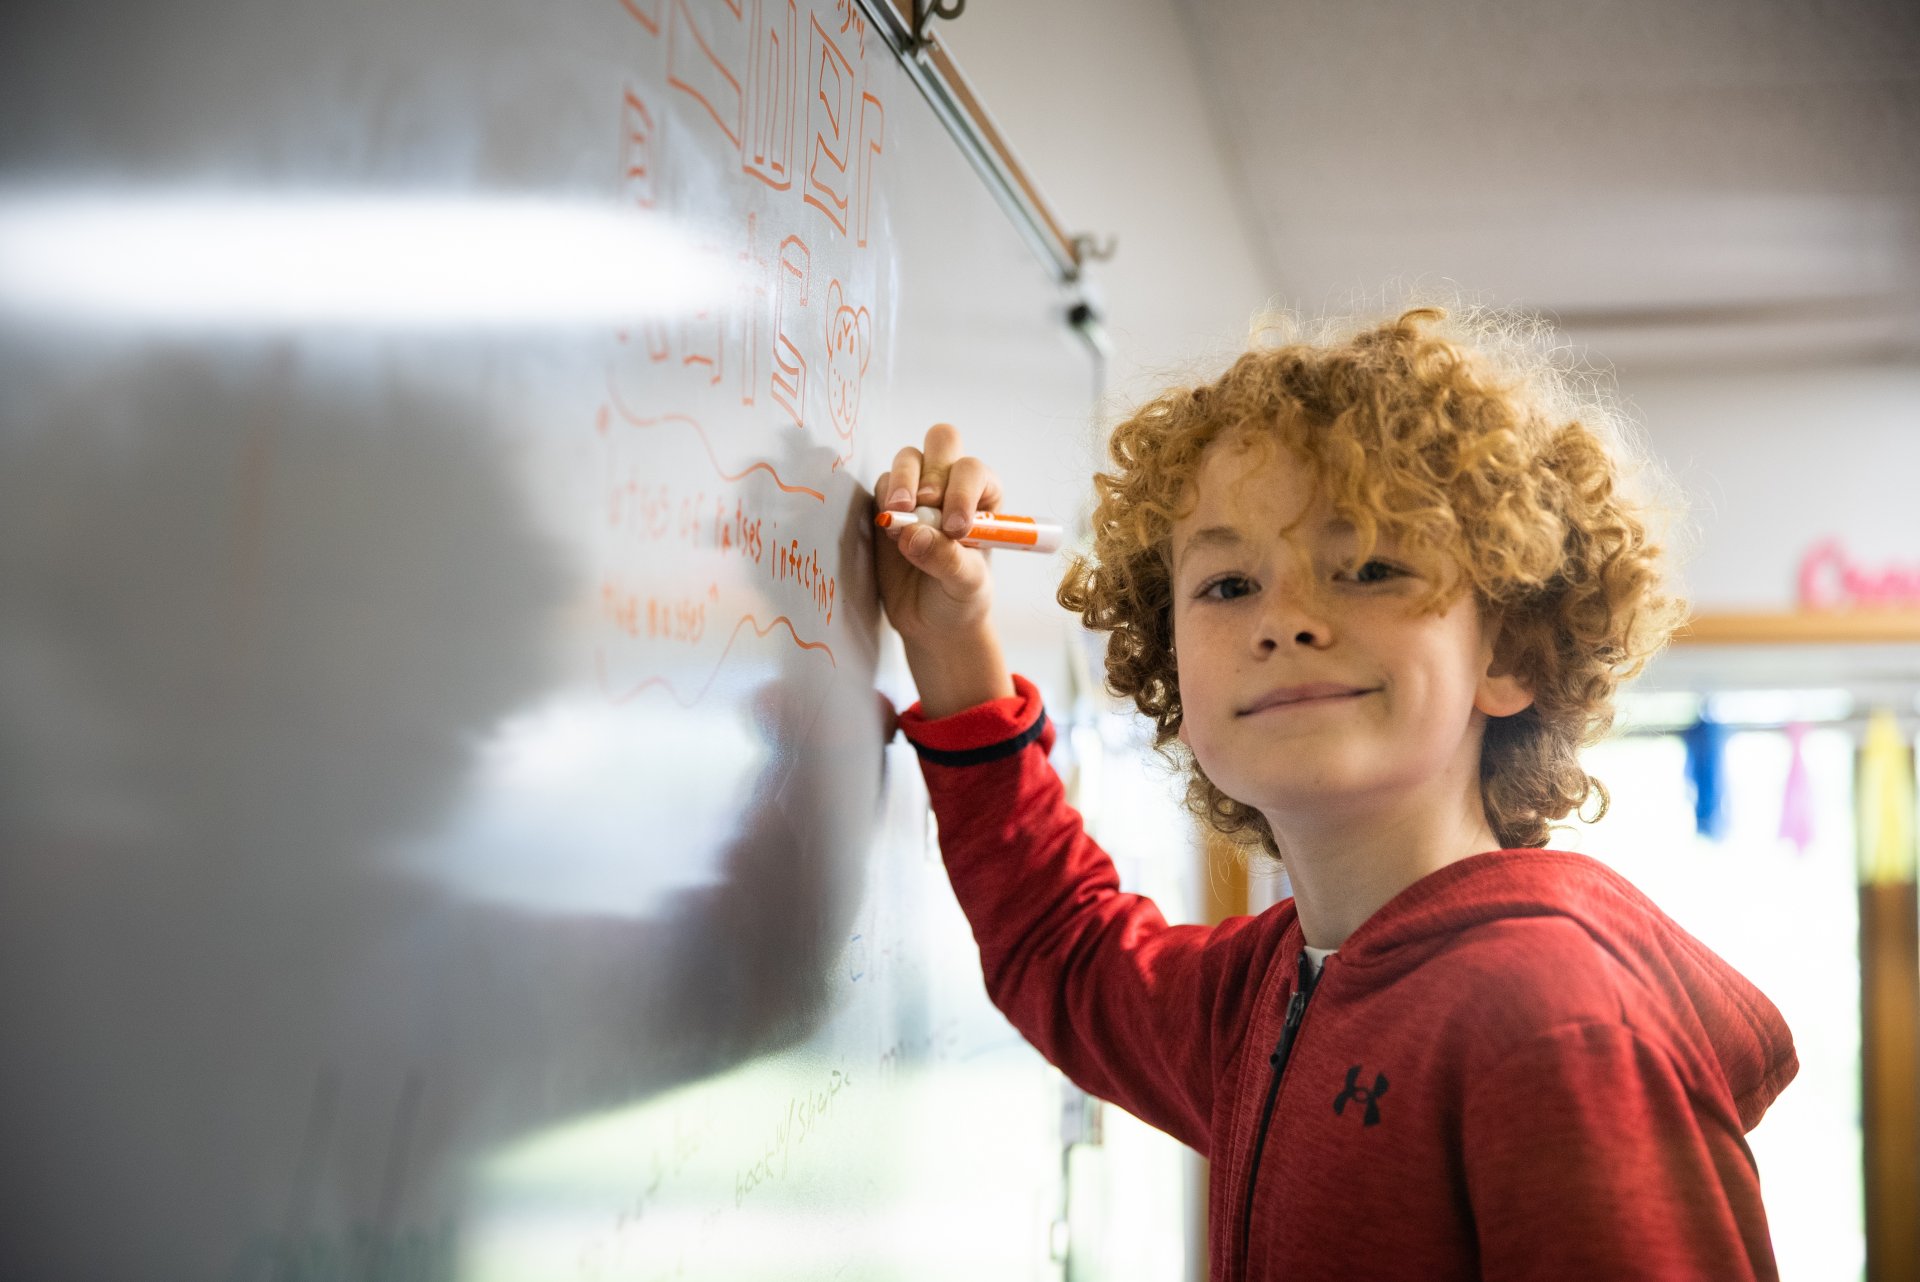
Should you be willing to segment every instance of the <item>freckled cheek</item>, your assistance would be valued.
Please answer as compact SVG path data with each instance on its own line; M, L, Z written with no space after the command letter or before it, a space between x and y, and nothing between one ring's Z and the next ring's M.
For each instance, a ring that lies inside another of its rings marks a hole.
M1188 716L1183 721L1181 738L1197 763L1207 774L1218 782L1218 772L1219 758L1215 751L1216 730L1203 719Z
M1210 741L1210 724L1220 716L1213 693L1204 679L1184 671L1179 676L1179 688L1182 716L1181 739L1198 755Z

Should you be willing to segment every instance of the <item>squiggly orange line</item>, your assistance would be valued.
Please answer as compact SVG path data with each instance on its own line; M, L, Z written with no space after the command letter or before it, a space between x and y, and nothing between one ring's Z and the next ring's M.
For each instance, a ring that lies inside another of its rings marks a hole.
M703 698L711 686L743 627L751 624L758 635L764 637L773 631L776 626L784 624L798 647L804 650L819 650L825 653L830 662L837 670L837 661L830 646L822 642L806 640L800 637L791 620L785 615L778 616L763 627L753 615L747 614L739 620L706 680L691 699L682 696L678 689L665 678L656 676L644 679L624 692L616 693L608 688L604 647L597 649L595 654L596 676L604 696L616 706L629 702L647 688L657 686L666 690L682 707L691 708Z
M668 420L683 422L693 428L699 436L715 469L723 479L733 482L739 481L756 470L764 470L772 477L777 487L786 492L804 494L824 503L825 497L823 492L807 487L786 483L771 465L763 461L755 463L737 473L728 473L721 464L702 426L690 416L668 413L649 419L635 413L621 400L613 374L610 368L607 379L609 399L617 413L630 424L642 428L655 426Z

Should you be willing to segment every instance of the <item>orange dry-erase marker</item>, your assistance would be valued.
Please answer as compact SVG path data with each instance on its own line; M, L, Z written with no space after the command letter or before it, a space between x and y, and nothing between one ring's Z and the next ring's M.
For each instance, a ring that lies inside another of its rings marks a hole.
M966 546L987 549L997 548L1048 553L1059 549L1064 531L1062 525L1046 519L978 511L974 516L972 527L956 540ZM876 525L887 529L895 523L916 523L940 529L943 515L939 509L924 505L911 512L883 511L876 516Z

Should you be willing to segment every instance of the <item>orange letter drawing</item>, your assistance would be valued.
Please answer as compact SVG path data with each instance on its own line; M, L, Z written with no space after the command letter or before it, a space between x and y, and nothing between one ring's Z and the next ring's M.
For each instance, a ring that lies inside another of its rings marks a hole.
M687 0L669 0L668 61L669 85L689 95L702 105L736 149L741 143L742 90L738 78L699 31L687 7ZM718 13L732 12L737 33L740 10L732 0L725 7L711 6ZM736 41L722 40L714 42L735 45ZM724 16L717 25L726 26Z
M746 112L746 136L742 151L742 170L778 191L791 188L792 111L796 61L797 14L794 0L755 0L755 18L749 49L750 64ZM764 14L768 6L775 10L771 17Z
M653 155L654 125L648 109L636 93L630 89L625 92L622 114L621 164L623 190L632 203L643 208L651 208L654 202Z
M623 7L648 33L655 36L659 36L658 0L620 0Z
M852 67L815 16L811 21L811 86L808 125L811 134L804 202L821 210L842 234L846 232L848 142L854 126L855 83Z
M857 216L857 244L863 247L868 245L872 188L875 167L883 149L884 125L884 111L879 100L870 94L863 93L861 126L862 142L859 187L860 198Z
M788 327L787 304L794 282L798 283L798 306L806 307L808 278L810 269L810 251L798 237L788 236L779 249L775 297L776 329L771 387L772 395L787 411L795 426L804 426L804 412L806 360L788 336L788 332L803 333L805 329L798 324Z
M650 317L643 320L641 324L642 335L650 361L657 363L667 361L671 355L671 341L666 322L656 317ZM622 342L627 341L624 331L621 336Z
M710 369L709 383L717 384L722 380L723 349L727 325L724 310L710 304L696 310L682 321L682 366L705 365ZM698 257L709 260L718 259L722 251L702 245L694 251Z
M745 269L741 274L741 302L738 308L741 326L741 402L744 407L754 405L760 384L761 356L761 337L767 297L765 261L758 257L756 250L757 223L755 214L749 210L746 217L745 246L738 258Z

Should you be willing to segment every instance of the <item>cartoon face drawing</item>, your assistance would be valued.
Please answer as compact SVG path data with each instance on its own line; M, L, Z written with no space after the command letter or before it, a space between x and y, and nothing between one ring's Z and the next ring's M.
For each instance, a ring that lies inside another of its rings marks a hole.
M851 440L856 426L862 380L870 359L870 320L868 310L863 307L856 309L845 305L840 283L836 280L830 284L827 305L827 400L836 431L841 438Z

